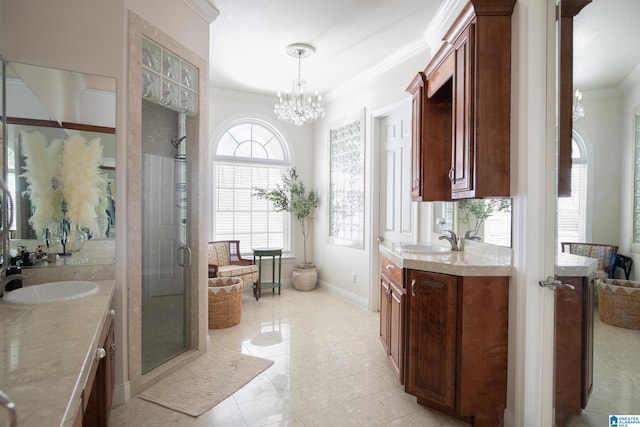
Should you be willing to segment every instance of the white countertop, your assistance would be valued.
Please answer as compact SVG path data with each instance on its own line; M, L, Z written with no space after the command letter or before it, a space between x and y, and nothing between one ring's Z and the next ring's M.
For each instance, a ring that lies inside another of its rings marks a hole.
M555 275L562 277L587 277L597 270L598 261L597 259L561 252L557 254L555 262Z
M395 245L382 243L379 246L380 253L388 258L400 267L410 269L434 272L459 276L494 276L507 277L512 275L512 267L510 257L503 259L496 257L483 256L474 251L453 251L441 254L425 254L413 252L398 252L392 249Z
M0 302L0 343L2 350L0 354L0 388L15 404L19 427L71 426L75 417L83 390L103 326L108 315L115 288L115 280L95 280L100 288L98 294L70 302L29 306L13 306ZM0 417L7 417L0 406Z
M380 243L379 248L380 253L402 268L411 269L462 276L512 276L512 268L510 256L504 256L504 248L500 248L496 251L484 251L480 245L469 245L469 250L447 252L442 254L423 254L415 252L399 252L395 250L396 244L392 243ZM558 253L555 262L555 274L562 277L587 277L595 271L598 263L597 259L566 253Z

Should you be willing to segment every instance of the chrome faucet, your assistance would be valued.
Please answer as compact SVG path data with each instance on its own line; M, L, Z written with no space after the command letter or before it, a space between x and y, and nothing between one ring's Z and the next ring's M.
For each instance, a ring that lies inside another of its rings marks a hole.
M23 280L28 278L25 275L21 274L14 274L12 275L6 276L1 278L0 281L0 296L2 296L3 295L5 291L5 287L11 282L15 280Z
M452 251L460 251L459 246L458 244L459 240L456 235L452 230L446 230L442 231L445 233L449 233L449 236L442 235L437 239L442 240L446 240L450 243Z
M481 241L481 240L480 236L473 235L471 234L475 232L472 230L467 230L464 235L463 238L463 239L468 240Z

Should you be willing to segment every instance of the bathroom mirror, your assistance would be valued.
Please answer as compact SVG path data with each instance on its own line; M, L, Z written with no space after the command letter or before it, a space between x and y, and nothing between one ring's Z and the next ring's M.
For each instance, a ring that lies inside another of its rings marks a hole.
M474 199L452 202L432 202L433 212L433 232L442 234L444 230L453 230L461 238L500 246L511 247L511 199L507 198Z
M14 199L14 220L10 228L11 248L24 247L31 251L42 244L42 230L35 230L28 220L34 214L33 195L26 192L29 184L25 176L28 171L26 160L30 161L30 173L47 174L43 171L61 167L62 155L48 155L47 148L56 141L61 141L63 146L73 139L84 141L89 145L95 140L99 153L94 156L95 162L81 162L82 153L72 153L71 158L80 160L73 163L77 183L92 172L102 180L101 187L105 196L101 201L109 205L108 210L96 204L96 210L101 212L94 223L102 225L86 235L88 239L80 253L75 256L77 263L115 263L115 233L116 227L115 206L116 144L115 121L116 110L115 79L81 73L11 62L6 62L6 138L4 142L6 152L7 168L5 177ZM29 156L25 149L27 140L32 139L38 134L40 148ZM95 247L98 241L103 241L99 248Z

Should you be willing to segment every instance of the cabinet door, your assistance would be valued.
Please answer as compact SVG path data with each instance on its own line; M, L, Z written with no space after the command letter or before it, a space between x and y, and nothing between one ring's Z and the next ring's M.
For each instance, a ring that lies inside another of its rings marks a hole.
M389 283L384 276L381 276L380 281L380 339L387 355L389 354L390 314L390 292L391 292Z
M401 384L404 384L404 335L405 325L404 318L406 293L404 289L400 288L391 282L391 290L389 308L389 320L390 324L389 343L389 357L398 375Z
M564 288L555 290L556 312L555 339L555 364L556 368L555 385L555 394L556 420L558 425L562 424L562 417L569 415L579 415L582 409L586 407L591 390L593 377L593 284L587 277L557 277L560 281L573 285L575 290Z
M450 174L452 196L456 199L456 193L469 192L474 190L475 143L474 124L474 107L475 103L474 82L475 63L474 24L470 24L460 35L454 44L455 52L454 97L454 124L452 146L452 160Z
M104 347L107 352L107 354L104 360L104 370L102 380L101 388L104 394L102 404L102 421L104 426L109 426L109 421L115 382L115 358L116 354L114 340L114 328L112 322Z
M427 401L453 410L455 402L456 330L457 277L441 274L413 270L409 270L407 277L409 288L407 289L408 301L407 356L405 378L405 388L407 392L417 397L419 402Z
M427 83L425 73L419 72L407 89L412 95L412 171L411 196L413 201L446 201L451 200L451 189L447 174L450 168L451 160L452 116L452 90L453 60L446 59L434 73L438 80L433 82L434 87L439 88L432 94L428 96L428 86L432 83ZM453 58L452 52L447 58Z
M412 164L411 187L411 196L413 201L421 201L423 184L422 179L423 166L422 162L423 148L423 135L422 131L423 119L423 111L422 106L425 95L426 76L421 72L414 78L407 90L412 94Z
M95 376L90 388L85 390L87 398L87 403L82 422L85 427L104 427L108 426L115 380L115 362L114 329L112 317L109 316L102 333L103 341L102 347L106 353L100 360L94 362L97 366Z

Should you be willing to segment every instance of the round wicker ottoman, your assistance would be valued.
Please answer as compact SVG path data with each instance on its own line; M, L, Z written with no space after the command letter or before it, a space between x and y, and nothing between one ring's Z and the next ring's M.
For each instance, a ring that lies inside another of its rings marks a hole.
M615 326L630 329L640 329L640 282L627 280L609 279L597 279L596 286L598 291L599 317L602 322Z
M210 278L208 281L208 325L209 329L217 329L230 327L238 324L241 318L242 296L243 284L242 279L236 278Z

